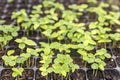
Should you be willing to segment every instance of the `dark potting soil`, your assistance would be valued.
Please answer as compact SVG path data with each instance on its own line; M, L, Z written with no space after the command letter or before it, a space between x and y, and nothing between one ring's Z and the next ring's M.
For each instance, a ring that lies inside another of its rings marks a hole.
M120 49L120 41L118 41L115 46L116 48ZM119 26L116 28L119 29Z
M14 80L16 79L12 77L12 70L10 69L5 69L3 70L2 70L0 78L0 80Z
M113 48L112 50L113 54L117 57L120 57L120 48Z
M0 15L2 15L2 12L3 8L0 4Z
M81 57L74 57L72 58L74 63L78 65L80 67L84 67L84 61L83 63L82 59L79 58Z
M7 22L4 23L9 24L10 24L14 21L13 20L12 21L10 17L4 17L6 18L2 18Z
M19 45L17 44L19 43L15 42L15 39L13 39L9 41L8 45L10 46L14 46L14 47Z
M107 63L105 67L106 68L116 68L115 60L112 58L108 59L106 59L105 62Z
M28 4L25 4L21 3L20 2L18 10L19 9L28 9Z
M120 74L117 70L113 69L114 70L105 70L104 72L105 76L105 80L120 80Z
M16 38L20 38L24 36L25 36L25 31L23 30L19 30L18 33L18 37Z

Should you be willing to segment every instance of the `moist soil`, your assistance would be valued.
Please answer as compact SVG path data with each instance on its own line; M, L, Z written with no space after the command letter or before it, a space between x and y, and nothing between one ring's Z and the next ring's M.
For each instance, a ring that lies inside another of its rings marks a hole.
M10 69L5 69L3 70L2 70L0 78L0 80L14 80L16 79L12 77L12 70Z
M112 58L108 59L106 59L105 62L107 63L105 67L106 68L116 68L115 60Z
M120 48L116 48L112 49L113 53L116 57L120 57Z
M117 70L113 69L114 70L105 70L104 72L105 76L105 80L120 80L120 74Z

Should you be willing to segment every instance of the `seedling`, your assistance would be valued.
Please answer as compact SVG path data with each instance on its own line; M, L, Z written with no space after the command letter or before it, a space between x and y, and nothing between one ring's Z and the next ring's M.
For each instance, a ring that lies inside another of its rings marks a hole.
M22 75L22 72L25 70L22 68L15 68L15 66L18 62L18 60L19 56L15 56L13 55L15 51L13 50L9 50L7 53L7 55L5 55L1 58L4 60L6 66L11 66L12 68L13 73L12 74L13 77L17 77L18 75L18 77Z
M8 0L8 3L11 3L15 0Z
M32 14L34 15L41 14L43 13L41 9L42 7L42 5L36 5L38 6L33 6Z
M107 53L106 49L102 48L103 49L97 50L95 54L91 53L87 53L87 51L79 49L78 51L79 55L80 53L84 61L92 65L91 66L91 67L94 71L94 72L92 73L96 75L98 70L98 69L103 70L104 70L104 68L106 64L104 61L106 58L110 58L112 56L108 53ZM96 73L94 73L95 71L96 70Z
M14 52L14 50L9 50L7 53L7 55L5 55L1 58L4 60L6 66L10 66L14 67L17 63L17 60L18 56L13 56Z
M25 10L26 9L21 9L21 10L17 12L13 12L11 18L12 19L17 19L17 22L19 26L20 24L20 23L24 22L27 18L28 20L28 16Z
M53 70L53 72L62 76L63 76L61 80L63 80L63 77L66 77L69 72L73 72L76 70L74 69L79 69L79 66L73 63L73 61L71 57L67 54L65 55L63 54L59 54L58 53L57 58L56 57L52 66ZM67 78L65 79L67 80Z
M0 48L4 53L4 48L9 42L11 40L18 35L17 31L19 30L19 27L16 27L12 25L0 25Z
M31 66L32 67L34 63L34 56L37 56L35 57L39 56L38 52L40 51L37 49L27 48L25 53L21 53L20 56L19 60L18 58L18 63L23 64L25 63L26 65L26 67L30 67Z
M22 39L16 39L15 41L20 44L17 46L21 49L20 58L19 57L17 61L19 62L17 63L24 64L26 62L28 68L30 65L31 60L30 62L32 56L38 56L38 51L39 53L38 49L28 48L25 46L36 46L37 45L34 41L29 39L25 37L20 38ZM33 62L34 64L34 59L32 57L32 64ZM25 50L25 48L26 48L26 49Z
M63 4L56 2L54 1L56 0L48 1L45 0L43 3L43 6L49 8L49 7L53 7L60 10L64 10L64 8Z
M29 39L25 37L21 37L23 38L19 38L15 40L18 44L19 42L19 45L18 45L21 50L22 50L27 46L25 45L32 46L36 46L37 45L34 41Z
M39 62L43 64L42 65L40 68L41 72L42 70L42 75L45 76L52 72L53 72L62 76L66 77L67 73L71 71L74 72L75 69L78 69L78 66L77 65L72 63L73 61L69 55L68 56L67 53L71 53L70 52L69 47L70 49L71 45L67 46L69 45L58 43L59 42L47 43L41 42L40 45L41 43L41 48L40 48L42 52L41 53L42 60ZM66 54L67 55L60 54L57 55L57 58L54 59L54 63L52 63L53 57L54 54L55 56L54 50L57 50L61 52L62 53L66 53ZM47 77L46 78L47 80Z
M24 22L23 21L21 25L26 31L31 30L35 30L39 28L40 26L40 14L42 14L43 13L41 9L42 7L42 5L36 5L38 6L33 6L33 8L32 13L31 13L29 18L27 18Z
M0 24L1 24L5 23L5 20L0 20Z
M118 33L114 33L116 34L110 34L110 38L111 38L113 42L111 43L113 43L112 46L113 47L115 47L116 43L116 42L120 40L120 34Z
M13 73L12 74L13 77L18 77L18 79L20 75L21 77L24 70L23 68L12 68Z
M44 51L42 52L41 53L42 60L41 58L40 63L42 63L42 65L39 69L43 72L40 73L44 76L46 76L46 80L48 80L48 74L52 72L52 67L51 69L50 65L52 62L52 60L54 53L50 48L49 42L48 44L46 43L42 43L44 42L40 43L42 48L41 47L41 51Z
M97 3L97 0L87 0L87 2L92 3Z

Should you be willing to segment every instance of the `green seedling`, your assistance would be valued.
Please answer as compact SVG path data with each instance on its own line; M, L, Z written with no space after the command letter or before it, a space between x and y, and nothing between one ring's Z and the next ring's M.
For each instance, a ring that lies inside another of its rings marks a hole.
M41 72L42 70L42 75L45 76L46 76L50 73L53 72L61 75L62 76L66 77L67 73L71 71L74 72L74 70L78 68L78 66L73 64L72 61L72 60L69 55L64 55L60 54L57 55L57 58L55 58L54 63L53 65L52 62L54 53L55 54L53 50L57 50L61 52L62 54L64 52L66 54L66 53L70 53L69 47L70 49L72 45L68 44L70 45L65 44L57 43L59 42L48 43L40 42L41 46L41 48L40 48L42 52L41 53L42 60L39 62L43 64L42 65L40 68ZM65 68L66 67L66 71L62 68ZM58 65L58 67L56 66L54 65ZM51 63L52 65L53 66L50 65ZM60 70L63 69L62 71ZM67 60L66 58L67 56ZM62 65L64 66L61 66Z
M14 50L9 50L7 53L7 55L5 55L1 58L4 60L6 66L10 66L14 67L17 63L17 60L18 56L13 56L14 52Z
M33 65L34 61L34 57L33 59L34 56L39 56L38 52L40 51L37 49L27 48L25 52L22 52L17 60L17 63L22 64L19 66L23 66L21 65L25 63L27 67L30 67L30 64ZM33 64L31 64L31 63L32 63Z
M33 6L32 14L34 15L43 13L41 9L42 7L42 5L36 5L38 6Z
M17 58L17 63L21 64L20 66L22 66L22 64L27 63L26 64L28 68L29 67L31 62L30 60L32 60L32 63L34 63L33 55L34 56L39 56L38 52L40 51L37 49L29 48L25 46L36 46L37 45L34 41L29 39L25 37L21 37L23 38L19 38L15 40L18 44L18 46L21 50L21 53L18 59ZM25 48L26 48L26 49L25 50ZM31 59L31 58L32 58L33 59Z
M25 10L26 9L21 9L20 11L14 12L12 14L11 19L17 19L17 24L20 25L20 23L24 22L27 18L28 20L28 16Z
M79 16L79 14L70 10L63 11L62 18L67 21L71 21L72 23L74 21L78 22L78 18L77 18ZM81 14L80 15L81 15Z
M5 20L0 20L0 24L2 24L6 22Z
M31 30L35 30L39 28L41 22L40 21L40 14L42 14L43 13L41 9L42 7L42 5L36 5L38 6L33 6L33 9L31 13L29 18L28 18L21 24L22 26L26 31Z
M58 54L57 56L58 57L54 59L54 62L52 66L53 72L62 76L63 76L61 80L63 80L63 77L66 77L69 72L74 72L76 68L77 69L80 67L78 65L74 64L72 59L67 53L66 55L62 54ZM67 80L67 78L65 79Z
M87 0L88 3L92 3L96 4L97 2L97 0Z
M10 39L11 41L14 37L18 36L18 32L17 32L19 29L19 27L11 25L0 25L0 48L3 52L4 51L4 47L9 43Z
M34 41L29 39L25 37L21 37L23 38L19 38L15 40L18 44L19 42L19 45L18 45L21 50L22 50L27 46L25 45L32 46L36 46L37 45Z
M96 75L98 70L99 69L104 71L104 68L106 64L104 60L107 58L111 58L111 55L108 53L107 53L106 49L102 48L103 49L97 50L95 54L91 53L87 53L87 51L80 49L79 48L78 52L82 57L84 61L92 65L91 66L91 67L94 71L94 72L92 73ZM96 70L96 73L94 73L95 71Z
M24 70L23 68L12 68L13 73L12 74L13 77L17 77L22 76L22 74Z
M49 7L53 7L60 10L64 10L64 8L63 4L56 2L54 0L52 1L43 1L43 6L49 8Z
M42 65L39 69L41 72L42 76L46 76L46 80L48 80L48 74L52 72L50 65L52 62L52 60L54 53L51 49L49 43L42 43L44 42L40 43L41 44L41 48L40 48L42 52L41 53L42 60L41 58L40 62Z
M11 3L15 0L8 0L8 3Z
M52 63L53 55L54 55L54 53L52 49L60 47L60 44L59 43L56 43L56 44L55 43L54 44L49 44L49 43L40 42L41 48L40 49L42 52L41 53L42 60L40 60L40 62L43 65L40 67L40 69L42 71L42 74L43 76L48 76L49 73L51 73L53 71L50 65ZM46 77L46 80L48 77ZM58 44L56 45L56 44ZM55 45L54 44L55 44Z
M18 62L19 56L15 56L13 55L15 51L13 50L9 50L7 53L7 55L5 55L1 58L4 60L6 66L11 66L12 68L13 73L12 74L13 77L17 77L18 75L18 77L22 75L22 72L25 70L22 68L15 68L15 66Z
M120 40L120 34L118 33L114 33L116 34L110 34L110 38L111 38L113 42L111 43L113 43L112 46L113 47L115 47L116 43L116 42Z

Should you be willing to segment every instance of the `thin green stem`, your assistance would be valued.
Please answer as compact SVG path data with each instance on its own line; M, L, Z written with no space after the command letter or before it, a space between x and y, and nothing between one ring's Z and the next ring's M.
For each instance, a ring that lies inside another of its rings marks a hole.
M95 75L95 69L93 69L93 75Z
M87 62L85 62L85 68L87 66Z
M114 48L116 43L116 41L111 42L113 43L112 46L112 48Z
M29 66L29 62L26 62L30 60L29 59L26 61L25 61L27 69Z
M34 57L32 60L32 67L34 64Z
M46 80L48 80L48 75L46 75Z
M95 76L97 76L98 69L96 70L95 71Z
M1 42L0 44L1 46L1 50L4 51L4 46Z
M50 39L48 37L48 44L50 44Z
M64 77L61 75L62 80L64 80Z
M31 59L29 57L29 68L30 66Z
M18 80L21 80L19 78L21 77L19 76L18 75Z
M104 47L106 50L106 43L104 43Z

